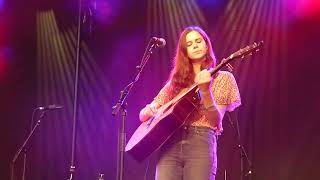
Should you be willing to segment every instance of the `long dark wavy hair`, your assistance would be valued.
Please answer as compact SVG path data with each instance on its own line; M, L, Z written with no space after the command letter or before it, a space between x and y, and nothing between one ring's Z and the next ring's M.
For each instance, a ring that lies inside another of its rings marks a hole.
M208 48L205 60L201 65L201 70L216 66L216 59L212 49L212 46L209 38L207 34L200 27L196 26L191 26L186 28L181 32L178 44L176 50L176 54L174 58L174 66L169 77L168 82L170 82L170 94L172 97L176 95L184 88L191 86L194 82L195 75L194 74L191 59L188 58L187 51L186 35L190 32L193 31L197 31L203 38Z

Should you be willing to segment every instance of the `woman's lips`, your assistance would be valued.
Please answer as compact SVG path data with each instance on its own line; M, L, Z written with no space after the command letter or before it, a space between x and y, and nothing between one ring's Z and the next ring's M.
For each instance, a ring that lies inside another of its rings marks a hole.
M193 52L193 54L198 54L202 52L203 51L200 50Z

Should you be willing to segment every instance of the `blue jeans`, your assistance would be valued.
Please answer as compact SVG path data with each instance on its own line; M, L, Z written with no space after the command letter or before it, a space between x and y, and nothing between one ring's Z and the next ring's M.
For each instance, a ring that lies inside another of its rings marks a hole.
M217 167L217 154L216 150L217 145L215 132L211 129L205 127L183 126L161 147L159 160L157 164L156 171L156 180L214 180L215 178Z

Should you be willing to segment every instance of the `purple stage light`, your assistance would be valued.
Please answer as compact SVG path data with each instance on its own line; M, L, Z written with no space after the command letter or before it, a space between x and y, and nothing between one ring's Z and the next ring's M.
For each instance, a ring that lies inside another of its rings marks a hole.
M196 2L198 3L197 4L202 7L211 7L220 6L228 1L224 0L200 0Z
M1 13L1 12L4 6L4 0L0 0L0 15Z
M89 3L90 10L94 19L98 22L104 24L112 24L112 23L116 17L120 14L121 7L122 5L119 1L113 0L91 0L90 5Z

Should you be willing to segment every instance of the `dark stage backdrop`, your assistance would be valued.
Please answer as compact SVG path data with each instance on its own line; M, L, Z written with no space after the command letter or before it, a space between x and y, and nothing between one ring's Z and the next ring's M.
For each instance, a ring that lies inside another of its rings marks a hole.
M117 102L120 90L131 81L149 38L153 36L163 37L168 41L165 48L156 50L128 98L128 117L126 121L127 139L139 125L138 116L139 110L154 97L165 82L172 67L172 61L179 32L188 25L200 25L207 31L211 38L217 58L220 60L235 51L255 41L263 40L265 44L261 51L243 61L235 61L233 73L238 83L243 105L224 119L224 133L219 139L218 153L219 161L217 180L223 180L226 173L228 179L239 179L240 169L240 156L236 138L230 122L239 121L241 140L251 161L253 174L244 178L255 180L286 180L319 179L320 146L319 119L320 84L318 78L320 62L317 54L320 50L319 42L320 22L319 5L310 1L308 6L284 0L225 0L207 1L203 0L163 1L158 0L132 1L128 0L108 1L97 1L97 9L91 7L90 1L86 1L86 14L88 18L84 24L79 85L76 151L76 179L86 180L97 179L99 173L105 174L105 179L116 179L117 130L120 118L111 116L111 107ZM56 104L64 104L64 109L48 112L27 147L27 179L39 180L44 179L67 179L69 175L71 152L74 74L77 14L77 1L51 1L47 0L19 1L0 1L0 41L0 75L1 123L0 130L1 144L0 179L9 179L9 169L10 161L30 130L31 116L34 108L41 105ZM140 164L127 155L125 161L125 179L153 179L155 171L156 154ZM16 162L16 178L21 179L22 155ZM95 10L93 15L89 17L88 6ZM244 162L246 171L249 166Z

